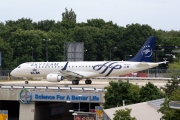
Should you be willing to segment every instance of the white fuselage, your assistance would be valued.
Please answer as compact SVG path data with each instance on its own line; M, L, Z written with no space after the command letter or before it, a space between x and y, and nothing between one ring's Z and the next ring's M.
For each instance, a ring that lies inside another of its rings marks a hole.
M141 62L137 62L119 61L102 61L86 62L82 61L84 62L30 62L24 63L19 66L12 71L11 74L12 76L21 77L45 77L49 74L59 74L69 79L74 78L72 77L73 75L75 79L76 75L79 75L83 77L81 78L88 78L101 77L105 77L118 76L130 73L139 71L158 66L158 63L146 63L142 64Z

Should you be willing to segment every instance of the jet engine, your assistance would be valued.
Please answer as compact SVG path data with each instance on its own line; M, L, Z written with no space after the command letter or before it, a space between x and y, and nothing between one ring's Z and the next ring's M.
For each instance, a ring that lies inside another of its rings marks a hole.
M64 77L59 75L60 74L48 74L46 78L48 82L61 82L59 81L64 80Z

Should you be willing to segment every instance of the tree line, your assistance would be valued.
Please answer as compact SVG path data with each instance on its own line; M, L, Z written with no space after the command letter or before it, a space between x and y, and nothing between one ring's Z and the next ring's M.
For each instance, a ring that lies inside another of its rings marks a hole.
M48 20L44 20L36 22L29 18L23 18L16 20L8 20L4 23L0 22L0 50L2 54L2 63L1 67L4 69L12 69L20 64L24 62L37 61L46 61L46 42L48 42L48 61L65 61L64 50L64 44L68 42L84 42L84 48L86 51L84 55L85 61L96 61L109 60L110 52L110 48L112 51L112 55L111 60L124 60L126 55L135 55L146 40L150 36L157 36L157 45L171 45L173 46L180 45L180 31L173 31L155 30L150 26L146 24L141 25L137 23L138 24L129 24L124 27L118 25L110 21L107 22L102 19L88 19L86 23L76 23L76 15L72 8L69 12L66 8L62 15L62 21ZM162 61L163 57L162 54L159 54L159 61ZM155 57L154 55L153 61L155 61ZM118 49L111 49L115 47ZM167 51L164 51L164 55ZM33 59L31 58L33 53ZM50 41L45 41L50 39Z

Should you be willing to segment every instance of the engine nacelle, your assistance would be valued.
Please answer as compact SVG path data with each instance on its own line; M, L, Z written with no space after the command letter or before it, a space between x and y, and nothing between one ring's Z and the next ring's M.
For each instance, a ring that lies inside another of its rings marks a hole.
M59 81L64 80L64 77L57 74L48 74L46 78L48 82L61 82Z

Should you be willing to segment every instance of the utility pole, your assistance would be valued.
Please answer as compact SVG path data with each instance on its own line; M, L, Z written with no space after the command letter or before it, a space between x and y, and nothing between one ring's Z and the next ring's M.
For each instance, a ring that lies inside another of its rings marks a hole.
M33 61L33 47L31 45L32 55L32 63Z
M46 62L48 62L48 42L52 40L50 39L43 39L43 41L46 41Z
M110 48L110 62L111 60L111 50L113 49L117 49L117 47L112 47L114 48Z

